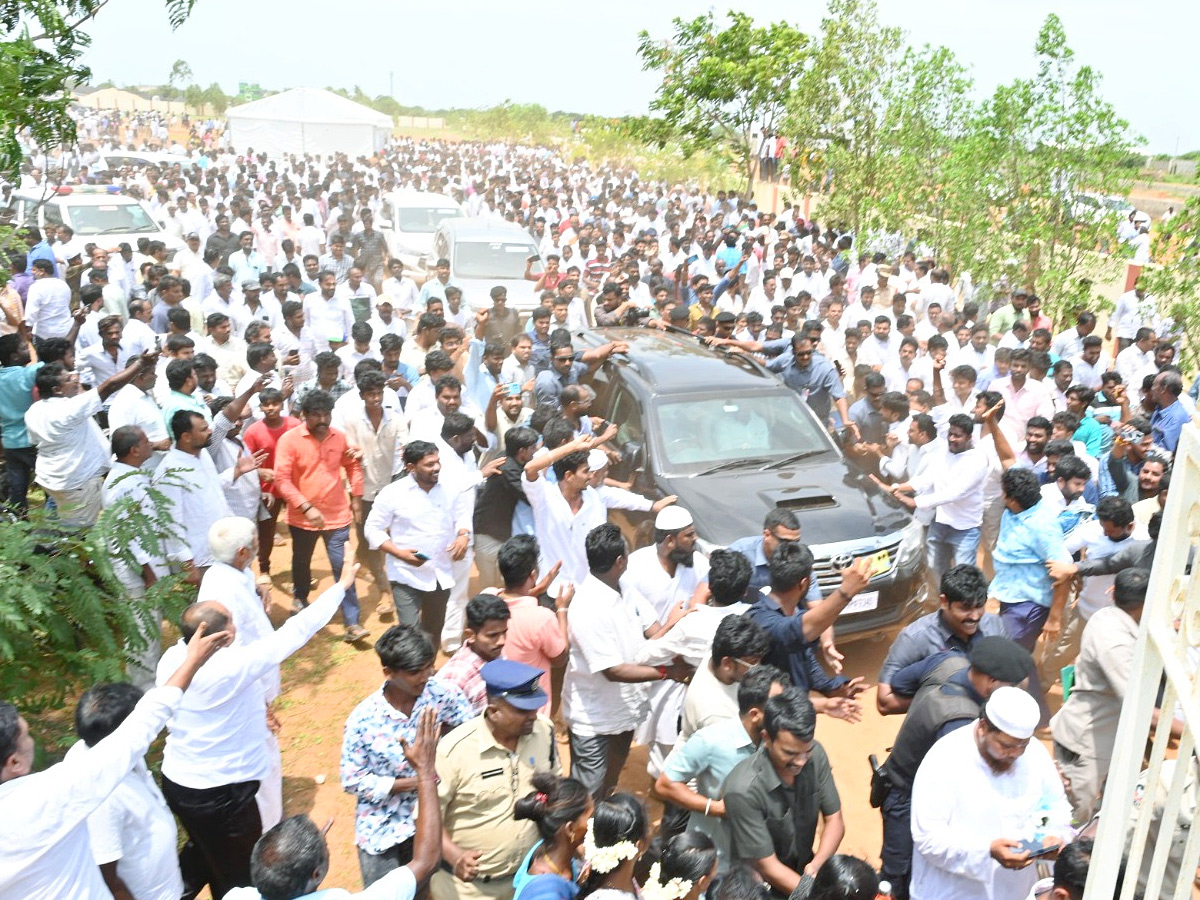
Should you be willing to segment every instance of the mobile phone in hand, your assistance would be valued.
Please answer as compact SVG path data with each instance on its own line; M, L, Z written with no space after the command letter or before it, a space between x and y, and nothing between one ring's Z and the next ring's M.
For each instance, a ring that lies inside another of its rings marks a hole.
M427 554L419 551L414 553L414 557L421 562L427 561L431 558Z
M1051 844L1047 846L1043 846L1040 842L1032 840L1024 840L1019 843L1019 849L1029 853L1031 859L1038 858L1044 856L1051 855L1059 850L1061 845L1057 844Z

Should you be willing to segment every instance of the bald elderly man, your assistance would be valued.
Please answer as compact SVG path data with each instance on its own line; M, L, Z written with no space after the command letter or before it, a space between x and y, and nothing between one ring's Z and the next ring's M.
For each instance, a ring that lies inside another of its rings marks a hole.
M195 681L169 726L162 766L162 789L169 806L186 828L189 839L179 856L187 895L193 896L208 883L214 896L220 898L232 888L251 885L250 858L254 844L262 834L262 822L255 798L261 781L270 775L268 727L260 680L313 637L330 620L354 580L358 565L346 566L339 582L278 630L249 645L227 647L218 653ZM185 609L181 621L182 640L164 653L158 668L158 682L164 684L186 654L186 643L203 621L209 633L228 631L235 642L237 629L229 609L218 601L197 602Z

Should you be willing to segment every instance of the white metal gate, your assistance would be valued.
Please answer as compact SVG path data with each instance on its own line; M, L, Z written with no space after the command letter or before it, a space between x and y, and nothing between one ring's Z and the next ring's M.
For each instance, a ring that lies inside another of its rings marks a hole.
M1164 897L1191 898L1193 879L1200 856L1200 840L1191 825L1197 790L1195 771L1196 730L1200 728L1200 679L1188 661L1189 649L1194 656L1200 647L1200 564L1188 571L1189 560L1200 550L1200 428L1188 424L1181 435L1141 626L1132 674L1118 730L1115 753L1109 772L1085 896L1089 900L1111 899L1121 860L1127 856L1127 871L1120 900L1132 900L1141 874L1145 882L1145 900ZM1148 766L1143 765L1158 691L1165 680L1165 693L1161 700L1162 722L1153 739ZM1187 724L1176 752L1168 749L1171 717L1179 714Z

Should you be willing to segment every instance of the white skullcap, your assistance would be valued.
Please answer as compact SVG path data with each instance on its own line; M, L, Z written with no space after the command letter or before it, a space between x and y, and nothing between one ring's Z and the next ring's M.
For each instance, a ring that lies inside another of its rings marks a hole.
M657 514L654 525L656 529L669 532L678 531L685 528L693 523L693 518L687 510L677 505L672 504L665 507Z
M1040 721L1040 712L1037 702L1031 695L1021 688L1006 686L997 689L986 702L985 713L988 720L999 730L1012 737L1019 739L1028 739L1032 737Z
M794 269L790 267L783 267L778 274L780 279L787 280L792 280L794 277Z
M592 449L588 455L588 461L589 471L596 472L600 470L609 463L608 457L603 450L597 449Z

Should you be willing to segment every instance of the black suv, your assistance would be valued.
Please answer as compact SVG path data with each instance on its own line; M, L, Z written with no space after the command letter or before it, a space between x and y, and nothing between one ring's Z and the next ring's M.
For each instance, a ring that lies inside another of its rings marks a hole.
M859 556L879 557L880 572L840 616L836 631L845 638L870 636L893 630L913 614L924 588L924 539L922 526L851 464L802 399L762 365L743 354L712 350L687 333L639 328L605 328L577 335L577 345L592 347L614 339L628 343L629 351L612 357L590 379L598 398L591 412L619 425L616 444L623 457L611 477L634 482L634 489L653 498L674 494L691 513L705 553L761 531L764 517L774 507L790 508L802 522L802 538L816 556L814 573L825 595L838 586L841 569ZM632 540L648 515L612 510L614 519Z

